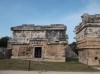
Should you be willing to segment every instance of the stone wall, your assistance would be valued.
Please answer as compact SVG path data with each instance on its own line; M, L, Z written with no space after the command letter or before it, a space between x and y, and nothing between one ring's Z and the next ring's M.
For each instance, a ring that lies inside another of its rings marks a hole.
M90 65L100 65L100 50L98 49L81 49L83 50L79 50L79 62Z
M45 61L60 62L65 62L65 53L66 45L60 44L47 44L47 40L43 40L42 42L41 40L41 44L30 44L30 46L28 45L13 45L13 49L12 54L13 54L12 58L16 58L27 59L32 59L34 61L39 61L37 60L41 61ZM35 48L36 47L41 47L42 49L42 57L40 58L34 58Z

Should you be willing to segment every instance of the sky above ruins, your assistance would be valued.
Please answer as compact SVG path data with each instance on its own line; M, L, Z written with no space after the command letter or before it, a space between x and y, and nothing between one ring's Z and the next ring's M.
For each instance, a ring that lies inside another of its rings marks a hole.
M65 24L67 27L67 32L69 39L69 43L73 42L74 40L75 42L74 36L75 38L75 35L73 31L76 25L77 25L81 22L81 18L80 17L83 13L96 14L100 14L100 0L0 0L0 37L7 36L12 36L12 32L11 32L10 28L16 26L23 24L32 24L41 25L58 24Z

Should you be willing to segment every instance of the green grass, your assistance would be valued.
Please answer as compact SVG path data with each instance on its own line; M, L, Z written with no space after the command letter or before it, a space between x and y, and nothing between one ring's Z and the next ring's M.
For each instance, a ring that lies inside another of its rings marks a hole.
M82 64L77 61L79 60L73 59L75 60L72 59L68 59L70 60L66 60L68 61L64 63L60 62L55 63L57 62L37 62L31 61L31 68L30 66L31 70L38 71L72 71L77 72L75 71L88 72L94 72L99 70L96 70L90 67L87 67L87 65ZM0 70L28 70L28 60L24 61L26 60L11 59L0 59Z

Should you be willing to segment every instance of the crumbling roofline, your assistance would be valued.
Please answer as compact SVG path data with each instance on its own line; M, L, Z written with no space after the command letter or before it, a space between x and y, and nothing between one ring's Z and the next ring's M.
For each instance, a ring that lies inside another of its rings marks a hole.
M85 25L76 30L75 31L76 34L83 30L84 28L89 27L100 27L100 25L94 25L90 24L92 25L89 24L87 25Z

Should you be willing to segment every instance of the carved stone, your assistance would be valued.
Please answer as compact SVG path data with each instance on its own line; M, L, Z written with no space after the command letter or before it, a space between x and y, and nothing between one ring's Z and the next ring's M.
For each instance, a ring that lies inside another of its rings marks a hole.
M100 14L90 15L85 13L85 14L82 15L81 18L82 16L82 21L79 25L75 27L76 39L77 43L77 47L79 50L79 61L82 63L90 65L100 65L100 61L99 63L100 57ZM96 53L97 52L99 53Z

